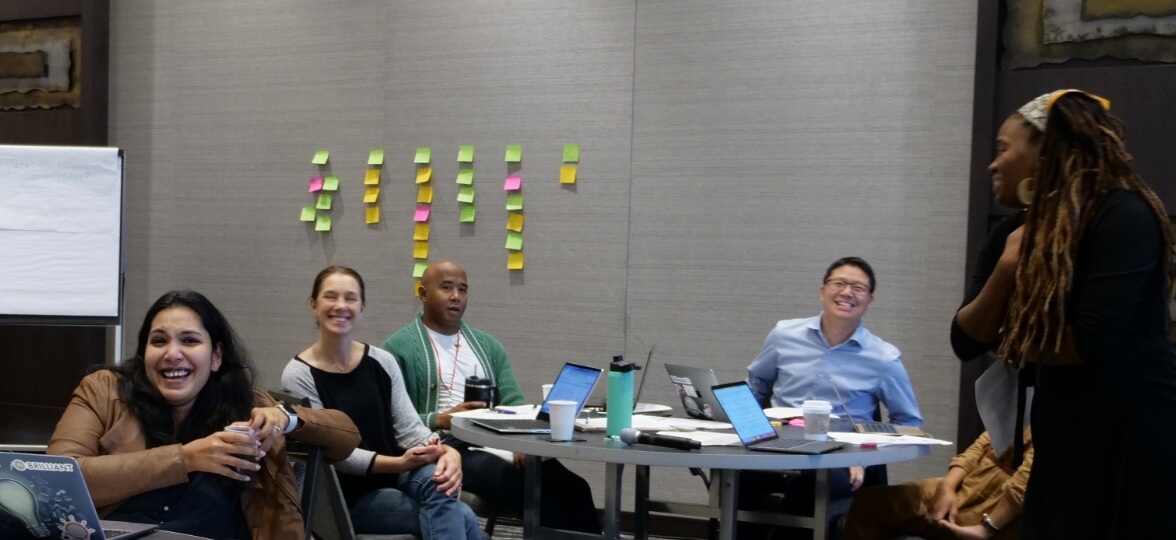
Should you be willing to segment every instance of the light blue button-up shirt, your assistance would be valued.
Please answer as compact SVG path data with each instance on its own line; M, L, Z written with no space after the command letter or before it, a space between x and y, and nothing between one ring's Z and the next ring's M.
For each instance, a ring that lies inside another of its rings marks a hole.
M831 348L820 328L821 315L810 318L779 321L766 338L762 350L748 367L747 383L761 403L768 401L774 407L800 407L804 400L825 400L833 405L834 414L844 414L846 406L855 421L871 421L880 403L885 405L892 423L917 427L922 425L922 416L899 350L871 333L861 323L848 340ZM834 383L844 402L844 408L833 388Z

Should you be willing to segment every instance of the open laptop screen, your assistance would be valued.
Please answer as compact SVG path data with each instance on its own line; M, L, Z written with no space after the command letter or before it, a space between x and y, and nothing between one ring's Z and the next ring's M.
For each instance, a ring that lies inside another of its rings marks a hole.
M749 445L765 440L772 439L778 436L774 428L756 400L749 386L744 382L714 386L713 392L716 399L724 411L744 445Z
M549 417L549 402L553 400L566 400L578 402L577 411L583 408L601 374L602 370L570 363L566 363L554 382L551 391L541 407L537 418L545 420Z

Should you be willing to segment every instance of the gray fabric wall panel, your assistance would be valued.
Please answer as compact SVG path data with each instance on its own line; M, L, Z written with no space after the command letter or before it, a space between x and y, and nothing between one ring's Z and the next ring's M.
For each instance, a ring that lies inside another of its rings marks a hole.
M954 434L957 368L947 343L947 324L962 289L975 7L968 2L815 4L777 1L437 2L339 2L225 1L180 4L119 0L112 4L111 140L127 150L127 352L147 305L168 288L189 287L203 291L224 309L254 354L263 384L275 384L285 361L317 335L305 302L314 273L327 264L353 265L367 278L369 306L357 337L377 344L419 310L411 291L414 148L432 147L434 196L430 259L454 258L466 265L472 282L468 321L493 333L506 344L525 391L532 400L565 360L601 365L619 351L641 360L651 344L659 347L644 395L650 401L675 403L662 362L715 366L723 380L738 380L775 320L816 314L821 273L834 257L858 253L875 265L881 286L867 320L872 330L902 348L932 433ZM522 144L526 271L506 271L504 181L506 144ZM313 203L305 184L319 170L309 160L317 148L331 149L330 173L341 177L332 234L315 233L296 220L299 207ZM476 224L457 223L457 146L475 145ZM362 178L369 149L385 148L379 226L363 224ZM654 496L702 501L701 484L681 471L658 471ZM896 480L939 474L954 449L942 449L927 459L890 468ZM578 185L557 184L563 144L582 145ZM604 495L600 464L574 463L569 466L592 480L598 500Z

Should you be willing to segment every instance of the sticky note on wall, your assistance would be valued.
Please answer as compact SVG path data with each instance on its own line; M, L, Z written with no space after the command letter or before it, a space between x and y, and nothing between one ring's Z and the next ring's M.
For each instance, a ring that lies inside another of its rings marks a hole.
M517 174L513 174L506 177L504 181L504 185L503 189L508 191L517 190L521 189L521 175Z
M432 203L433 199L433 195L434 191L432 186L421 186L418 190L417 203Z
M363 201L365 203L376 203L380 192L380 188L376 187L367 187L364 194Z
M375 185L379 183L380 177L380 169L368 169L365 174L365 185Z
M505 159L506 162L521 162L522 150L521 145L508 145L506 150Z
M339 178L336 176L328 176L323 178L323 185L322 189L325 191L337 191L339 186Z
M384 149L375 149L370 151L368 160L367 164L375 166L382 165L384 162Z
M321 215L316 218L315 230L319 232L330 232L332 225L331 215Z
M525 259L524 252L520 251L513 251L508 254L507 266L508 270L523 270Z
M508 232L505 247L509 250L522 250L523 246L523 237L522 233L514 232Z
M460 169L456 179L456 183L464 185L472 185L474 178L474 172L472 168L464 168Z
M324 149L325 150L317 150L312 160L312 164L320 165L324 165L328 162L329 158L329 151Z
M366 208L366 215L365 224L377 224L380 220L380 206L371 206Z
M560 184L576 184L577 165L562 165L560 171Z
M508 218L507 224L506 228L511 231L522 232L524 226L525 218L524 214L511 213Z
M414 163L419 164L425 164L430 163L431 159L431 149L427 147L420 147L417 148L414 160Z
M507 196L506 209L509 210L523 210L523 195L520 193L512 193Z
M414 262L413 277L416 278L421 278L427 268L429 263L426 261L421 261L419 260Z
M317 199L316 208L320 210L330 210L332 206L332 202L333 198L332 194L326 193L320 193Z
M460 186L459 191L457 197L457 201L471 204L474 203L475 195L475 188L472 186Z
M563 151L563 162L579 162L580 148L578 144L565 144Z
M302 207L300 221L307 222L314 222L315 218L316 210L314 206L306 206Z
M476 207L472 205L461 205L460 214L460 222L465 223L471 223L475 222L476 214Z
M428 182L431 180L432 170L430 166L425 166L417 169L416 183L419 184Z
M414 246L413 257L416 259L428 259L429 246L428 242L419 241L415 241Z
M429 220L431 209L429 205L418 204L415 211L414 216L414 222L425 222Z
M419 241L426 241L429 239L430 229L430 225L427 223L417 223L415 226L413 239Z
M474 158L474 146L467 145L459 146L459 151L457 160L458 162L467 163L473 162Z

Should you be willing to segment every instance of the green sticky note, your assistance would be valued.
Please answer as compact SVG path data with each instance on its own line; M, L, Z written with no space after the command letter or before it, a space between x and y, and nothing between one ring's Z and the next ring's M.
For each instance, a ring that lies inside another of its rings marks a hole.
M321 193L318 197L316 205L316 208L322 210L330 210L332 206L332 202L333 196L327 193Z
M325 191L337 191L339 184L339 178L336 176L328 176L324 178L323 187L322 189Z
M431 159L431 149L426 147L417 148L414 163L419 164L426 164L430 163Z
M300 220L304 222L311 222L315 221L315 216L316 210L314 206L306 206L301 208L301 216Z
M331 230L332 222L330 215L322 215L317 217L315 226L315 230L321 232L326 232Z
M367 165L382 165L384 162L384 149L375 149L370 151L368 160Z
M458 162L468 163L473 162L474 158L474 146L464 145L459 147L459 153L457 158Z
M457 199L459 202L468 203L470 204L474 203L475 191L474 186L460 186L458 194Z
M523 210L523 195L520 193L514 193L507 196L506 209L509 210Z
M474 172L472 168L464 168L460 169L456 180L458 184L468 185L472 184L474 177Z
M421 261L419 260L414 262L413 277L416 278L421 278L429 264L427 261Z
M578 162L579 160L580 149L578 144L568 144L564 146L563 155L563 162Z
M317 150L312 160L312 164L320 165L324 165L328 162L329 156L329 150Z
M518 251L522 249L523 243L523 237L522 233L514 232L508 232L505 245L506 249Z
M505 162L520 162L521 160L522 150L521 145L508 145L505 156Z
M473 205L461 205L460 214L460 222L465 223L470 223L475 222L476 212L476 207Z

